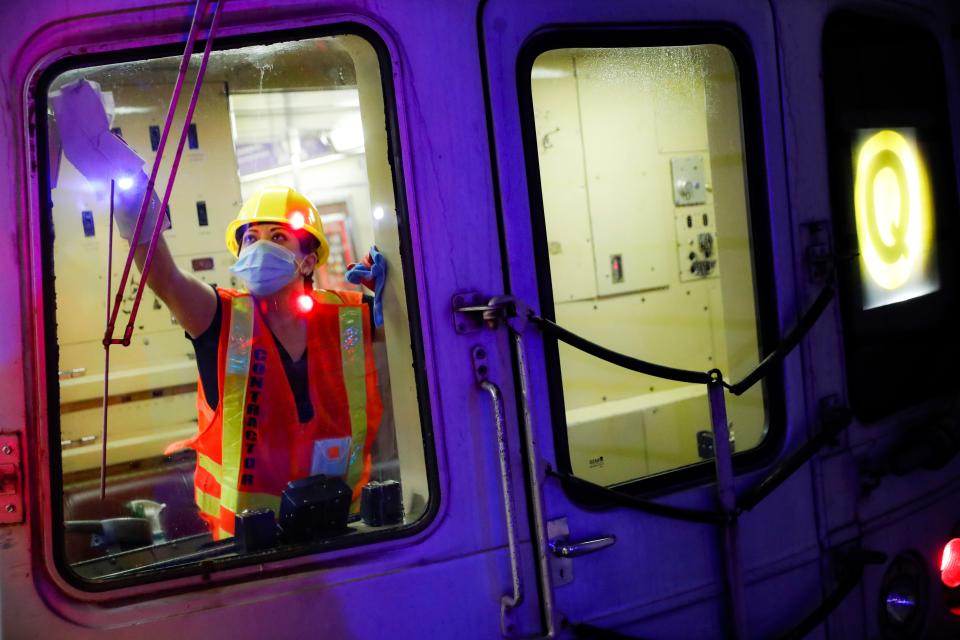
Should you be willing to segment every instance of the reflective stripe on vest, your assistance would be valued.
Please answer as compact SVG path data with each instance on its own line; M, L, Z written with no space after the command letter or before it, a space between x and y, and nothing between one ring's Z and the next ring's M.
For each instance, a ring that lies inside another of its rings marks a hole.
M365 460L363 455L367 428L365 346L363 336L363 310L356 307L341 307L339 311L340 343L344 384L347 394L351 427L351 448L346 482L352 488L356 487L364 470Z
M251 296L235 296L231 302L231 321L227 347L222 412L223 410L221 444L222 473L218 479L221 489L220 506L234 515L240 511L238 491L242 449L243 427L243 410L246 399L253 334L254 313L253 302Z

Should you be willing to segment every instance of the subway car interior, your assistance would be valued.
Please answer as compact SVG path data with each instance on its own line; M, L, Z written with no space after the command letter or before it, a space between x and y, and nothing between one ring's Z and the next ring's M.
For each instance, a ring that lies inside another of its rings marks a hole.
M0 401L0 638L278 637L375 638L900 639L960 637L960 259L955 248L960 237L960 5L950 0L599 0L592 2L293 0L13 0L0 7L3 197L0 369L7 386Z

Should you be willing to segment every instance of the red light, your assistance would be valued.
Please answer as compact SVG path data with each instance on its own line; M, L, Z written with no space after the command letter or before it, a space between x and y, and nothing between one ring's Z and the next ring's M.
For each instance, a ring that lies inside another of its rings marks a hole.
M303 228L305 224L305 219L303 213L296 211L291 214L288 221L291 227L295 230L299 230Z
M301 294L297 299L296 303L299 310L304 313L310 312L314 306L314 300L310 295L306 294Z
M951 588L955 588L960 586L960 538L953 538L945 545L941 562L941 579L944 585Z

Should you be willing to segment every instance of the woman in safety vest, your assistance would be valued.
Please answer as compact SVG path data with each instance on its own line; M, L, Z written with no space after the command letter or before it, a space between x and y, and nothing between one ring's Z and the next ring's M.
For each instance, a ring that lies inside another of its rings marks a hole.
M230 269L244 281L249 293L220 288L214 289L174 267L163 284L154 282L154 270L147 283L168 306L184 304L197 324L185 327L194 345L200 374L198 394L199 432L195 437L170 445L166 454L188 447L196 450L195 497L201 514L218 536L233 535L233 516L245 509L266 508L279 512L280 494L290 481L321 473L345 478L356 502L370 475L370 451L382 414L372 342L373 322L361 292L313 290L313 269L326 261L329 250L316 209L304 196L286 187L270 187L249 198L226 231L226 244L239 259ZM370 263L383 269L383 258L372 248Z
M195 346L199 375L197 399L199 430L194 437L168 446L166 454L187 448L196 450L195 497L200 513L217 539L234 535L234 516L246 509L269 508L278 514L281 494L290 481L322 473L343 478L353 489L354 508L370 473L370 452L382 414L372 342L374 320L382 325L379 300L386 274L385 259L375 250L347 276L377 291L373 319L360 292L314 291L312 273L328 259L329 248L317 210L304 196L287 187L270 187L250 197L226 230L226 246L239 259L230 270L245 282L247 292L210 286L177 266L161 234L146 284L167 306ZM65 87L51 102L61 129L64 153L89 181L105 183L125 176L126 186L116 191L114 213L120 235L130 241L148 182L141 157L109 131L97 85L81 80ZM143 228L153 230L161 206L152 192ZM142 233L134 257L142 271L151 233Z

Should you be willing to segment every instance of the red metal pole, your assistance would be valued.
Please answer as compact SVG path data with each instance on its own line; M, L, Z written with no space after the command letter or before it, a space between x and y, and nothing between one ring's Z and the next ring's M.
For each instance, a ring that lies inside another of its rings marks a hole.
M179 69L177 80L174 87L163 130L141 205L135 229L130 241L130 250L127 256L104 338L104 345L114 343L113 334L137 245L140 237L162 157L177 105L196 40L198 31L208 4L208 0L198 0L188 35L184 53ZM129 338L124 342L129 345ZM162 209L159 215L163 215Z
M109 389L110 343L105 343L104 383L102 411L101 456L100 483L100 499L104 501L105 495L107 457L108 404ZM108 333L110 330L110 295L112 287L112 259L115 180L111 180L109 211L108 249L106 266L107 274L105 317Z
M141 285L137 290L126 328L124 333L123 344L128 345L133 331L136 318L162 228L163 214L169 201L181 158L189 127L195 110L219 21L224 0L218 0L215 9L195 84L187 110L185 119L180 135L171 171L160 207L160 213L157 218L151 237L141 274Z

